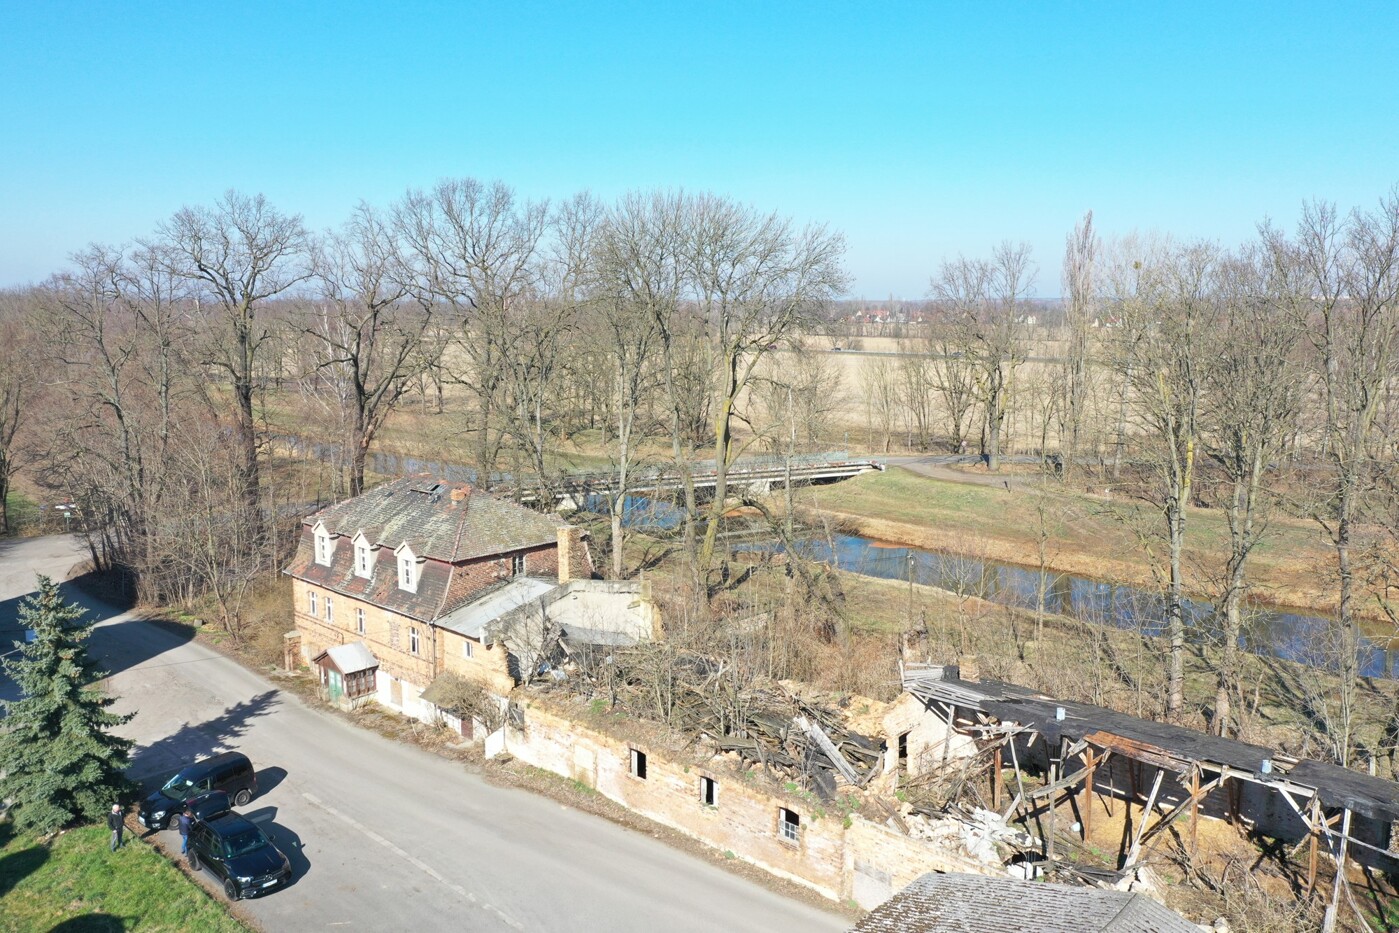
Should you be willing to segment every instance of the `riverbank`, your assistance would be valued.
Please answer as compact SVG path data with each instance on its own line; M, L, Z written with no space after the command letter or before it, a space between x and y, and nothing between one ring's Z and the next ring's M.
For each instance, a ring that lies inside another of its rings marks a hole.
M1034 569L1042 565L1049 571L1151 589L1163 586L1151 556L1162 552L1157 529L1161 518L1144 505L1066 492L1051 484L1009 489L939 480L896 467L828 486L805 489L798 499L797 513L804 521L892 544L955 554ZM1255 600L1264 605L1299 609L1325 616L1336 612L1331 551L1315 524L1278 518L1255 550L1249 565ZM1188 513L1186 558L1187 592L1198 599L1210 600L1227 553L1228 530L1224 515L1213 510L1193 509Z

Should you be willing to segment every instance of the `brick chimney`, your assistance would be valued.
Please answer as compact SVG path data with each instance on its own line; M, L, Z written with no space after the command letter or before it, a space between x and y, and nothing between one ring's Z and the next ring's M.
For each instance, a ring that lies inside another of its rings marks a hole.
M565 526L558 529L557 538L558 581L562 585L574 579L590 579L592 575L592 568L586 543L583 538L583 529L572 526Z

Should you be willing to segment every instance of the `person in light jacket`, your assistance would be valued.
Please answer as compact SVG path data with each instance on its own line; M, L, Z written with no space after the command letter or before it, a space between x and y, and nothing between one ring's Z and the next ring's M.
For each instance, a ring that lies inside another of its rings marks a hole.
M108 818L108 825L112 832L110 847L113 852L123 845L124 817L119 804L114 803Z

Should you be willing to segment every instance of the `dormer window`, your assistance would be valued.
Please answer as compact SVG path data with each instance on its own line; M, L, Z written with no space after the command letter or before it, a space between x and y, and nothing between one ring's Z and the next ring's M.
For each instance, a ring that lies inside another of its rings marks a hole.
M331 535L323 524L317 524L313 532L315 548L315 560L317 564L330 567L334 548Z
M361 532L354 540L354 564L356 577L368 578L372 577L373 559L372 548L367 538Z
M419 573L417 558L409 546L405 543L396 552L398 563L398 584L400 589L410 592L416 592Z

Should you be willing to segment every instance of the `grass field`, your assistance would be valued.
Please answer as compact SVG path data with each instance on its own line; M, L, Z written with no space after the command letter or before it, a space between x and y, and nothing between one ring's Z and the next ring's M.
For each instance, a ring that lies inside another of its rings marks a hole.
M44 845L32 837L14 834L9 822L0 824L0 931L7 933L57 933L137 931L144 933L184 933L243 933L250 928L230 916L222 905L147 844L131 838L118 852L109 851L109 833L103 826L88 826L66 832Z
M1055 486L1007 489L927 478L904 469L893 469L806 491L800 501L804 508L832 516L868 536L904 544L968 554L1026 566L1038 566L1041 533L1044 537L1045 561L1051 570L1151 587L1164 550L1162 519L1145 504L1066 492ZM1331 553L1318 527L1312 522L1283 518L1275 519L1252 555L1249 568L1257 599L1269 604L1331 610ZM1206 598L1216 592L1229 537L1225 515L1215 510L1191 509L1187 516L1186 589Z

